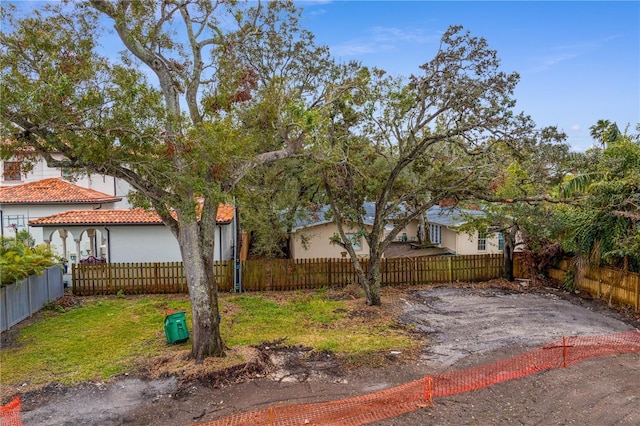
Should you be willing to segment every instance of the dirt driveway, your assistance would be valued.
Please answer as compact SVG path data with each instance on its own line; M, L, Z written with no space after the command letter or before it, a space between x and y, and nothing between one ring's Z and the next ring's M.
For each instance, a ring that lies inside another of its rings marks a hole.
M310 356L302 348L287 353L300 356L296 362L281 363L280 368L251 372L251 380L214 387L200 383L180 384L173 378L151 381L127 377L111 383L85 384L71 389L53 388L41 393L24 396L22 417L25 425L186 425L205 422L249 410L263 409L274 405L336 400L377 391L418 379L427 375L467 368L516 355L564 336L598 335L640 328L636 318L619 314L598 302L582 300L549 288L520 292L507 289L485 288L439 288L395 293L382 303L393 304L400 321L412 325L424 338L424 351L417 356L407 357L397 353L388 354L390 366L345 371L330 354ZM591 359L566 369L552 370L475 391L435 400L435 406L420 409L402 416L377 422L376 425L454 425L523 424L640 425L640 353ZM268 346L261 349L272 361L282 359L282 352ZM290 371L292 365L301 366L302 374ZM303 365L310 358L315 362Z

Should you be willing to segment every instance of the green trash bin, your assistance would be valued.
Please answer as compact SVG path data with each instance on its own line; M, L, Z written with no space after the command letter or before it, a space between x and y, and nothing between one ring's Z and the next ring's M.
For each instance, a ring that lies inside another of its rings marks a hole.
M186 323L185 311L168 314L165 318L164 326L166 338L169 344L186 342L189 337L189 332Z

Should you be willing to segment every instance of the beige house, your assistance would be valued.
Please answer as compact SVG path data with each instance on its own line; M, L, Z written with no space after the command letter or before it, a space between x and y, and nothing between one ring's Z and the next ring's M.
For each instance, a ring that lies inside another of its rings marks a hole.
M503 238L501 233L486 234L476 231L468 232L460 231L460 226L467 222L469 217L485 215L482 211L476 210L467 210L454 207L444 207L434 206L427 211L427 224L429 231L431 242L439 247L446 248L457 255L492 254L497 253L501 253L503 249Z
M331 258L336 258L347 257L347 251L339 245L332 242L331 240L333 236L338 234L337 225L332 222L321 223L297 228L293 230L291 238L291 247L290 245L291 258L296 259ZM358 230L348 228L345 224L345 230L352 239L354 249L357 255L364 257L369 255L369 247L364 237L356 235Z
M444 207L434 206L427 211L426 222L431 240L438 248L415 250L411 248L417 240L419 226L417 220L411 222L398 235L391 248L387 250L390 257L407 257L429 255L441 255L445 254L456 255L488 254L501 253L503 249L502 233L485 234L474 231L469 232L461 231L460 227L468 221L470 217L484 215L482 211L461 209L457 207ZM306 220L302 220L292 229L290 249L292 259L335 258L347 257L347 252L339 245L332 242L332 237L338 235L337 225L332 221L324 218L328 208L324 207L319 212L312 214ZM364 237L357 236L358 231L345 225L345 229L354 239L354 248L358 256L367 257L369 252L369 247ZM367 203L364 208L369 212L364 218L365 224L371 225L373 204ZM387 233L392 228L394 220L390 219Z
M331 258L337 258L348 257L346 250L338 244L332 242L332 237L338 235L338 229L334 222L325 218L328 209L325 205L319 212L308 215L311 217L299 221L292 230L290 242L290 248L291 258L296 259ZM369 246L364 237L358 235L358 229L351 228L346 223L343 228L347 234L353 238L354 250L358 256L365 257L369 255ZM416 242L418 233L418 221L414 220L395 237L398 242ZM365 209L367 213L363 219L368 231L371 229L373 217L373 203L365 203ZM384 232L389 232L394 221L390 220L389 226Z

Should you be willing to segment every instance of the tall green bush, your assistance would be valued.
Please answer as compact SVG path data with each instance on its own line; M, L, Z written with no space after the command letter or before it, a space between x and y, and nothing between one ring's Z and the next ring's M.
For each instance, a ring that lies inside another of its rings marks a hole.
M0 285L4 286L26 278L30 275L39 275L43 273L45 269L59 263L60 259L47 244L35 245L33 237L26 231L19 231L14 238L10 238L4 237L0 238Z

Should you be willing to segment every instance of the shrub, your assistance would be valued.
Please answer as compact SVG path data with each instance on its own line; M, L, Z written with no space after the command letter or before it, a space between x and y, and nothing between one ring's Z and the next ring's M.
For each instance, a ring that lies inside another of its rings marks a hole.
M4 237L0 238L0 285L6 285L27 278L29 275L42 274L45 269L61 262L61 260L51 249L48 245L42 244L36 246L32 237L27 231L19 231L14 238L8 238Z

